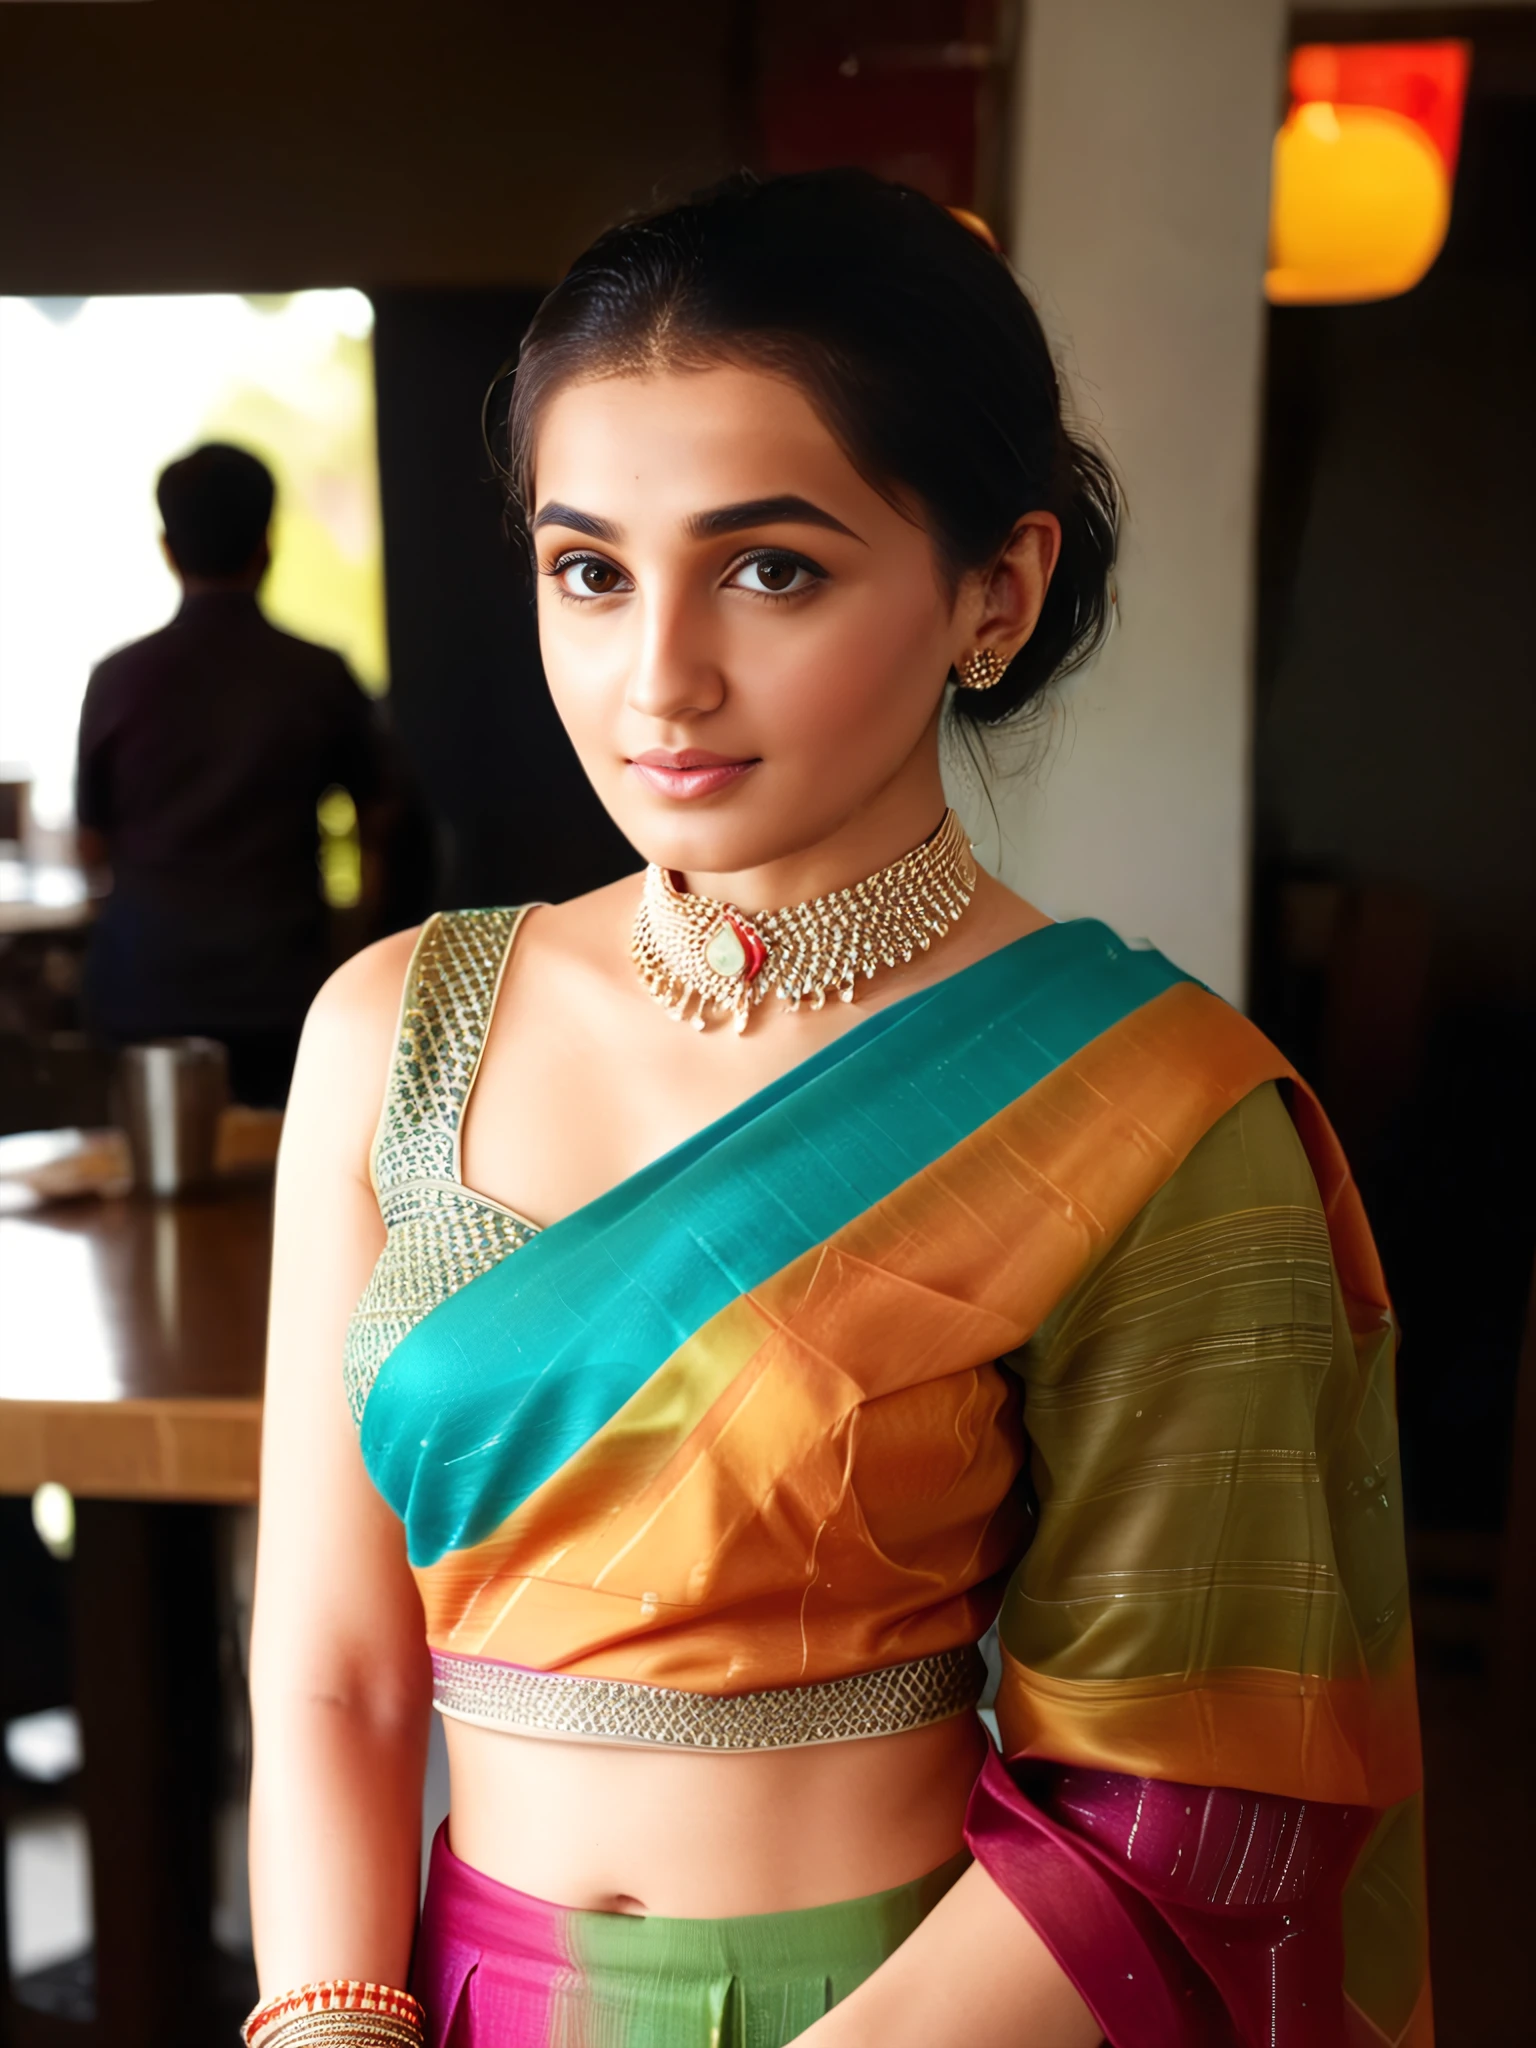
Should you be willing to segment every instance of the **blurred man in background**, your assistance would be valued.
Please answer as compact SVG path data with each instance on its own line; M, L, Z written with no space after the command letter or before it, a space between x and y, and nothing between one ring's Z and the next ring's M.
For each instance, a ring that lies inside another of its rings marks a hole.
M383 762L373 708L339 654L279 631L264 616L256 596L269 564L274 485L266 465L239 447L208 443L164 469L157 486L166 558L184 589L182 605L167 627L110 655L92 672L78 736L77 808L81 853L88 865L109 867L112 887L93 935L87 971L87 1008L92 1028L112 1045L189 1033L221 1039L229 1050L232 1094L248 1104L277 1107L284 1101L305 1010L330 966L330 924L318 867L317 802L336 785L353 798L367 850L383 793Z

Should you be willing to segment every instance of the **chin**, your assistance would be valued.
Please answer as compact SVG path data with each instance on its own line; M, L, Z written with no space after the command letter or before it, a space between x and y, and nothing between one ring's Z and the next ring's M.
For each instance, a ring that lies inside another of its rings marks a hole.
M797 807L789 804L736 803L693 800L672 805L628 804L612 811L617 825L646 861L674 871L724 875L744 873L803 851L836 827L833 819L822 825L797 815Z

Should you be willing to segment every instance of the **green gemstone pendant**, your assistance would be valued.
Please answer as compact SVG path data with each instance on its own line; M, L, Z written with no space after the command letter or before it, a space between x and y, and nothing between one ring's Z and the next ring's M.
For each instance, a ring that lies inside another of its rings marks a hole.
M706 943L703 956L711 970L726 980L739 980L748 966L747 950L730 920L723 918Z

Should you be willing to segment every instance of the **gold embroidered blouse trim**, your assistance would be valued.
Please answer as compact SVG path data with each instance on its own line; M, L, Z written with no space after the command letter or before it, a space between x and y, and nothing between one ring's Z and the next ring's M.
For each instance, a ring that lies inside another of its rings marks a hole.
M676 1019L702 1031L712 1015L732 1018L739 1033L770 991L793 1011L804 1001L819 1010L834 991L847 1003L854 1000L858 979L906 962L947 934L972 901L978 872L963 828L953 809L948 809L931 837L895 862L852 887L783 908L749 915L733 904L683 890L672 873L652 863L647 870L631 938L633 964L649 992Z
M741 1695L715 1696L633 1681L544 1672L433 1650L434 1706L446 1717L534 1736L653 1747L745 1751L801 1747L905 1732L971 1711L981 1695L986 1670L978 1650L969 1645L847 1677Z
M531 1223L462 1184L460 1134L505 963L524 911L520 908L467 910L436 915L424 926L404 990L397 1047L373 1149L372 1173L387 1234L386 1243L349 1323L344 1350L344 1380L354 1421L359 1422L377 1375L398 1343L445 1298L530 1241L537 1231Z

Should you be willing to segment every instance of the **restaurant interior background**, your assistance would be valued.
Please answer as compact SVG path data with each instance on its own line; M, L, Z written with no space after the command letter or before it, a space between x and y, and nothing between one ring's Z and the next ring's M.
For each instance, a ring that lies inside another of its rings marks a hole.
M80 1029L79 962L91 906L69 833L73 728L90 663L172 609L150 489L159 464L209 432L245 441L272 462L282 497L273 615L345 652L388 712L418 798L381 914L574 894L632 862L585 787L548 707L481 437L481 401L544 287L604 221L725 170L861 161L989 218L1037 295L1089 423L1113 451L1131 502L1115 640L984 788L957 759L954 791L989 860L1054 913L1092 912L1155 943L1250 1010L1319 1086L1363 1180L1405 1329L1400 1389L1429 1783L1430 1895L1440 2041L1448 2048L1530 2039L1536 1651L1536 1180L1536 655L1529 598L1536 298L1536 5L1286 7L1257 0L648 0L569 13L495 0L267 0L257 9L193 0L0 0L0 1363L0 1809L6 1837L0 2043L213 2040L250 1994L240 1804L247 1758L240 1680L249 1573L270 1146L254 1125L232 1135L224 1193L175 1205L122 1194L43 1202L31 1133L105 1124L108 1075ZM339 792L316 829L339 952L359 942L355 818ZM192 1972L209 1993L194 2022L170 1991Z

